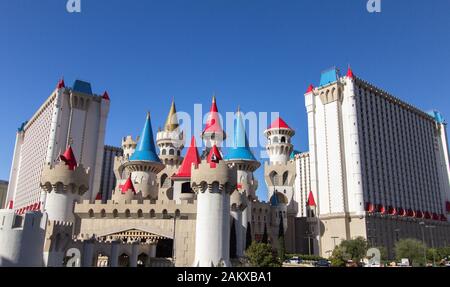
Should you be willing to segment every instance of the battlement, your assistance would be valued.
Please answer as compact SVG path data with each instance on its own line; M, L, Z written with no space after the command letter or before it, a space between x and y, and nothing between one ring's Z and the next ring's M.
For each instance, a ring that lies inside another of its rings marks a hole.
M135 142L130 134L127 136L122 138L122 142L121 143L123 148L135 148L137 144L137 140L140 138L138 137Z
M156 141L159 146L159 142L166 141L173 142L171 143L180 147L184 144L184 132L181 130L176 129L172 131L170 131L162 130L157 132Z
M101 200L96 200L93 204L89 200L85 200L81 203L76 203L74 213L81 218L156 218L154 219L169 218L175 215L194 219L197 211L195 200L181 200L181 203L177 204L175 200L132 200L128 203L124 202L119 203L109 200L105 203L101 203Z
M67 165L62 162L58 162L53 166L49 164L44 167L42 172L41 181L41 188L48 192L55 190L56 192L67 191L74 193L83 194L89 189L89 168L85 168L81 165L77 166L74 170L70 170Z
M197 166L192 166L191 175L191 183L192 189L196 192L212 191L213 186L217 184L220 191L224 190L229 193L233 192L236 188L237 182L237 167L228 165L225 161L220 161L217 163L208 163L205 159Z
M42 212L38 211L28 211L23 215L18 215L12 210L2 209L4 210L0 210L0 232L6 232L9 230L26 230L24 229L33 230L37 230L41 228L45 227L46 216L44 216Z

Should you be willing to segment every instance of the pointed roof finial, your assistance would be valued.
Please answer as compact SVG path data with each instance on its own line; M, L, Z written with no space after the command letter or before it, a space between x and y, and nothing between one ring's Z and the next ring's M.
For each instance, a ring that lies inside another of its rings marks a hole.
M291 129L281 117L276 118L271 124L268 129L281 129L279 128L287 129Z
M58 81L57 85L57 89L60 89L65 87L64 77L63 77Z
M316 205L316 203L314 197L312 193L312 191L310 191L308 197L308 203L307 203L309 207L315 207Z
M192 166L193 165L197 166L201 161L199 153L196 144L195 138L196 137L192 136L190 145L187 151L183 161L180 167L174 177L189 177L191 176L191 172Z
M154 140L150 117L150 112L147 112L147 116L146 119L145 124L140 137L139 142L134 153L130 157L130 161L147 161L160 162L160 160L156 153Z
M222 161L222 157L216 145L212 145L214 146L212 147L207 158L207 162L210 163L218 163L221 159Z
M131 179L131 173L128 178L124 184L118 187L121 189L122 194L124 194L129 190L130 190L134 193L136 193L135 190L134 186Z
M109 101L110 99L108 92L105 90L104 95L103 93L102 98Z
M173 131L178 128L179 125L177 115L176 108L174 100L172 100L172 104L171 105L170 110L165 123L164 128L165 131Z
M212 103L215 103L216 101L216 93L214 90L212 98Z
M349 78L354 78L354 75L352 70L350 64L348 65L347 76Z
M77 162L71 146L70 144L69 144L65 152L61 155L60 156L60 160L64 162L66 166L67 164L69 169L70 170L75 170L75 169L77 166Z
M245 125L242 113L241 114L240 109L238 106L238 111L236 117L234 129L234 145L230 148L229 148L225 157L226 160L241 160L256 161L256 160L250 148L245 128Z
M209 132L211 133L215 133L220 134L218 133L223 133L223 130L221 124L220 117L218 111L216 100L215 96L213 96L211 107L208 116L203 133Z

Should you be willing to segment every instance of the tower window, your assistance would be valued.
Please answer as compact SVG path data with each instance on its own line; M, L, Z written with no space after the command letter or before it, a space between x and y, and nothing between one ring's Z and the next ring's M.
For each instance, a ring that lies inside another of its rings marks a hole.
M286 139L283 135L283 137L281 137L281 143L286 143Z

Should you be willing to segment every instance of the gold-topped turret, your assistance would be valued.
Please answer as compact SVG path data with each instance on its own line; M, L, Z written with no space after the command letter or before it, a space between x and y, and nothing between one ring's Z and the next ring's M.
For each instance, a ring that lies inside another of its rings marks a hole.
M164 126L164 130L167 131L173 131L177 129L179 125L178 123L178 119L176 113L176 109L174 100L172 100L172 102L169 113Z

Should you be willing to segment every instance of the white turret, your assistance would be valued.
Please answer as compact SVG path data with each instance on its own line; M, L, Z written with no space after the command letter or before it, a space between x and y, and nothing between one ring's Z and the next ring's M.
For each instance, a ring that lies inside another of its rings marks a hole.
M44 209L48 214L49 220L54 221L70 222L74 223L75 219L73 213L75 201L80 201L82 196L89 188L89 168L85 168L81 165L78 165L71 146L69 146L63 155L60 156L60 161L53 165L51 164L44 166L41 179L41 187L44 192L43 196L41 197L44 202Z
M230 243L230 194L235 192L237 179L236 178L237 171L235 167L230 167L223 160L216 146L213 146L206 160L197 166L193 166L191 173L191 184L192 188L197 194L197 210L196 229L195 252L194 266L202 267L221 266L231 266L229 257Z
M293 150L293 146L291 143L291 138L296 132L290 128L281 118L277 118L264 133L268 140L268 143L266 147L271 163L286 163L290 158L290 156Z
M233 218L235 223L236 241L236 257L240 257L244 256L245 248L247 244L246 240L246 236L248 225L251 220L252 201L257 199L256 196L256 190L258 186L258 182L255 178L253 173L261 165L256 159L250 149L245 130L245 126L242 114L239 109L236 114L236 122L234 132L234 146L228 150L225 159L230 166L235 166L237 170L237 192L234 192L231 197L231 215Z
M148 112L144 127L135 150L129 157L129 160L124 162L122 166L118 169L124 169L123 176L127 177L131 174L131 180L135 190L135 194L139 197L134 199L142 198L147 199L158 199L158 187L157 174L164 169L164 166L156 153L150 116ZM114 193L123 192L123 191L120 185L125 184L125 178L122 178L117 182L117 186ZM130 193L124 193L129 197ZM117 198L117 194L112 197ZM120 196L118 197L122 198L124 197Z
M162 162L166 165L171 167L175 166L178 167L181 163L183 159L181 156L181 152L184 146L184 133L179 127L176 109L174 100L172 102L171 107L163 130L158 131L156 141L160 151L159 156Z

